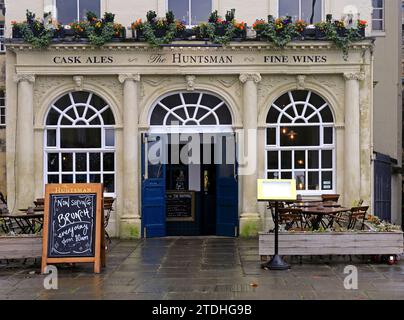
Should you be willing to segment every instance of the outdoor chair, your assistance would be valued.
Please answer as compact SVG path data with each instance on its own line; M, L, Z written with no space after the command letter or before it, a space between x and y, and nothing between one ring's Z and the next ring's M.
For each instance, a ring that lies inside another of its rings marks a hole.
M110 197L105 197L104 200L104 223L105 235L107 240L109 244L111 243L111 239L106 229L109 223L110 215L111 215L111 211L113 211L113 204L115 200L114 198Z
M271 213L273 221L275 221L275 202L273 201L269 201L268 204L267 209L269 209ZM283 202L278 202L278 209L285 208L285 203Z
M327 202L331 201L334 202L338 202L340 195L338 194L325 194L321 195L321 197L323 202Z
M365 224L364 224L367 212L369 208L369 206L363 206L361 207L355 207L351 208L350 213L348 227L348 229L355 229L358 222L359 224L360 222L360 230L364 230Z
M279 214L279 218L280 224L285 224L286 226L286 230L296 230L303 231L304 229L304 224L302 211L301 209L291 208L281 208L278 210Z

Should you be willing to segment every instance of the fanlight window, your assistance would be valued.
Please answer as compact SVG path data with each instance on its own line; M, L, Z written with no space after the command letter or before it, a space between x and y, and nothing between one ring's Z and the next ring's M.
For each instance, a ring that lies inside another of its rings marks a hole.
M272 104L267 116L266 143L266 164L267 178L274 179L297 179L297 189L302 193L331 193L335 188L335 148L334 119L330 107L323 98L311 91L298 90L285 93Z
M89 92L80 91L68 93L59 99L51 106L46 118L45 143L45 156L46 162L45 183L104 183L105 191L112 194L115 192L115 120L111 108L101 97Z
M205 93L188 93L178 93L167 96L156 103L150 118L150 125L155 126L170 126L174 125L197 126L212 125L210 126L225 125L232 125L232 118L228 107L224 101L213 95Z

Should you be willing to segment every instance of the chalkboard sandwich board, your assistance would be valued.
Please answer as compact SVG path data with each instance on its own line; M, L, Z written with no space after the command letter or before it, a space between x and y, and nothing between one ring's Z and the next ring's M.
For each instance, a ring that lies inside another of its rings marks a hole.
M42 273L44 273L45 269L48 264L66 263L94 263L94 273L100 273L101 269L101 264L105 267L105 235L103 229L104 222L103 207L103 184L47 184L45 190L45 201L42 258Z
M184 221L191 222L195 221L195 192L191 191L166 191L166 221Z

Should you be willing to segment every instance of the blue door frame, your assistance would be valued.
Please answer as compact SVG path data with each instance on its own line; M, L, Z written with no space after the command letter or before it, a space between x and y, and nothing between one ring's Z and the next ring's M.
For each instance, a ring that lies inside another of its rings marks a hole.
M148 158L148 150L160 140L155 136L151 137L146 134L142 138L142 147L141 151L142 159L142 186L141 190L142 196L142 237L147 238L162 237L166 236L165 182L165 166L164 161L157 163ZM162 147L161 151L160 160L163 160L164 148L165 148L163 139L160 141Z
M392 193L391 189L392 173L392 169L391 160L389 156L384 154L376 153L374 163L374 212L376 216L383 220L391 221L391 201Z
M148 136L146 133L142 138L141 158L142 180L141 192L142 206L142 237L147 238L162 237L166 236L166 207L165 203L166 183L166 173L164 161L158 164L152 163L148 157L148 150L160 140L154 136ZM216 236L237 237L239 228L238 211L238 191L237 166L235 162L234 164L216 164ZM161 156L161 160L165 159L165 138L162 134L160 137L162 143ZM225 147L223 151L225 155Z

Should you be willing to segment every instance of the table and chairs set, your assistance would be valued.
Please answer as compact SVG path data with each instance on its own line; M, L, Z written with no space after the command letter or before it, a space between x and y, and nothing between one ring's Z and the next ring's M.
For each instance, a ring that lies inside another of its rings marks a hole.
M0 194L0 227L5 234L37 234L41 232L43 228L44 216L44 198L39 198L34 201L34 206L27 208L19 208L17 214L11 214L7 206L7 201L1 192ZM109 243L111 242L110 236L106 230L107 226L108 226L115 198L109 197L104 197L104 225L106 238Z
M291 230L296 231L316 231L320 229L332 229L337 227L344 228L348 230L356 229L363 230L365 226L366 215L369 208L368 206L362 206L363 201L359 200L355 207L346 208L342 206L338 203L339 195L337 194L330 195L322 195L322 200L303 200L299 199L295 201L285 201L280 203L278 209L280 223L287 231ZM275 203L269 202L268 207L274 219L275 211Z

